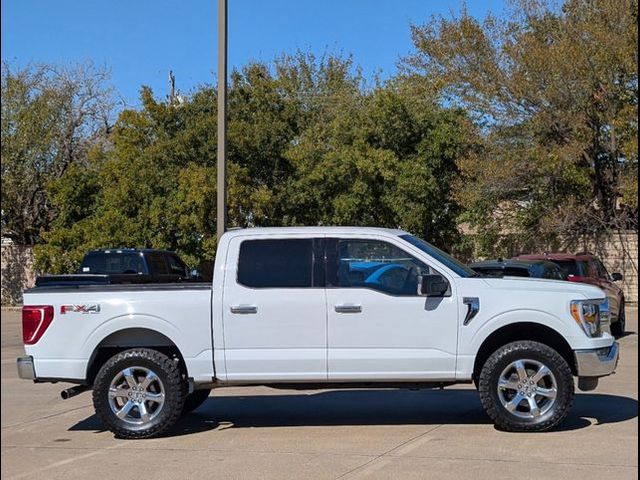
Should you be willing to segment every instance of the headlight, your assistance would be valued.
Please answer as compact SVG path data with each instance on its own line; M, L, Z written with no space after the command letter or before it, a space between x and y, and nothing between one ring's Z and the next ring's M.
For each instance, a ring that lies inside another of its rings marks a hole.
M599 307L600 317L601 329L604 328L607 332L611 321L611 313L609 305L608 299L606 299L600 303Z
M600 304L602 303L602 300L576 300L571 302L571 314L574 319L589 337L596 337L601 336Z

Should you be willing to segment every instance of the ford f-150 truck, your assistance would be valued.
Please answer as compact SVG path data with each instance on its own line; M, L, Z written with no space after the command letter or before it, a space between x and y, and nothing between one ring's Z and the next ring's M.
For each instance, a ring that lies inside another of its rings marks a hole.
M26 356L18 359L19 376L37 382L71 382L77 385L62 392L64 398L92 388L94 407L103 424L121 438L146 438L166 432L183 414L203 404L212 388L243 385L265 385L278 388L427 388L474 382L484 408L498 427L512 431L541 431L557 427L569 413L574 394L574 376L582 390L595 389L598 378L613 373L618 361L618 343L600 328L599 307L605 296L600 289L590 285L542 279L485 278L432 245L402 230L344 227L301 227L234 230L224 234L219 241L212 284L84 285L33 288L24 293L23 332Z

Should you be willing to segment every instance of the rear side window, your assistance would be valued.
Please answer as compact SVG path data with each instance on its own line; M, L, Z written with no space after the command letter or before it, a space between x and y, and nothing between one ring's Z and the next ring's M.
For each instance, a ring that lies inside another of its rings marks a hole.
M161 275L168 274L167 266L163 255L159 253L150 253L147 258L148 263L150 271L152 275Z
M313 269L313 239L281 239L279 240L249 240L241 242L238 266L237 282L245 286L255 288L299 288L312 287Z

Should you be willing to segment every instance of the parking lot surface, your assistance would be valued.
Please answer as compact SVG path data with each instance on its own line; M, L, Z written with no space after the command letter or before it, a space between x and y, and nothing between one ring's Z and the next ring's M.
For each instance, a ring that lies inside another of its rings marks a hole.
M205 404L178 424L168 437L137 441L118 440L102 428L94 413L89 392L66 401L60 400L59 392L69 384L36 384L16 378L15 358L23 354L18 310L1 310L1 423L2 479L54 479L97 478L138 479L243 478L277 479L294 478L343 479L365 478L504 479L574 478L583 480L638 478L638 317L636 308L628 310L628 333L620 340L622 359L616 375L603 379L595 392L578 393L571 415L560 431L535 434L504 433L495 429L481 408L477 393L471 387L457 386L441 390L417 390L286 391L263 388L230 388L215 390Z

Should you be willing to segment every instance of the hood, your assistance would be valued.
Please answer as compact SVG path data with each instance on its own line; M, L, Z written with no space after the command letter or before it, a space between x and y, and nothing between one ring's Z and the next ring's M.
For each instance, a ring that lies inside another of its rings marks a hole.
M549 292L560 292L575 295L579 298L582 296L586 299L591 299L606 298L606 294L600 289L594 286L580 283L566 281L545 279L517 277L505 277L501 278L481 278L492 288L506 290L528 291Z

